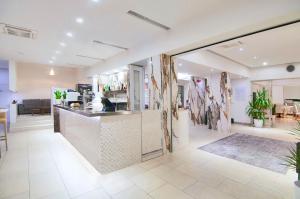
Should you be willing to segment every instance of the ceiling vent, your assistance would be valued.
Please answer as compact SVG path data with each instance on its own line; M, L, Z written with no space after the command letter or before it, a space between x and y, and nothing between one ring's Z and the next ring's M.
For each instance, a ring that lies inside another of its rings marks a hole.
M2 33L15 36L20 37L31 39L35 39L37 35L37 32L30 29L25 28L21 27L19 27L7 24L0 23L0 30Z
M233 42L224 44L219 46L221 48L226 49L235 48L244 44L240 41L236 41L238 42Z
M79 55L75 55L78 57L90 59L94 60L103 61L105 60L100 58L94 57L83 55L77 54Z
M151 19L136 12L131 10L130 9L127 13L127 14L137 18L153 25L163 29L166 30L170 30L170 27L169 27L158 22Z
M124 50L128 50L128 48L113 44L102 42L97 40L93 40L93 44L94 43L102 45L116 48Z

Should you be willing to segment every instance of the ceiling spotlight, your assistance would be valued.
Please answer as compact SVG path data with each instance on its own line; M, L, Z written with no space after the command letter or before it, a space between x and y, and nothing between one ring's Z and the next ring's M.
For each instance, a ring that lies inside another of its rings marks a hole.
M98 0L91 0L94 2L98 3L100 1Z
M49 60L49 63L52 64L55 62L53 60Z
M71 37L73 37L73 33L69 32L68 33L67 31L66 36Z
M60 42L60 44L63 48L64 47L67 45L63 42Z
M263 62L264 67L265 66L269 64L267 62Z
M179 62L178 66L182 66L184 64L180 63Z
M244 48L239 48L239 51L244 51Z
M55 51L56 54L61 54L61 51L57 51L59 50Z
M77 19L76 17L76 22L80 24L82 24L84 21L84 19L80 17L78 17Z
M52 56L51 58L52 60L56 60L56 57Z
M254 56L253 59L257 59L257 56Z

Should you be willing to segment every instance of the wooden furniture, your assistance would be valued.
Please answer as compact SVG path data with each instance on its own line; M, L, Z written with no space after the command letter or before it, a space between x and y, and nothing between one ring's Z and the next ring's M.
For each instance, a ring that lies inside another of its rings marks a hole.
M39 108L33 108L32 107L31 112L32 115L37 114L41 114L41 109Z
M6 152L8 149L7 134L7 114L8 110L6 109L0 109L0 124L2 124L4 128L4 135L1 135L0 137L0 141L5 141L6 148ZM1 145L0 147L0 159L1 157Z

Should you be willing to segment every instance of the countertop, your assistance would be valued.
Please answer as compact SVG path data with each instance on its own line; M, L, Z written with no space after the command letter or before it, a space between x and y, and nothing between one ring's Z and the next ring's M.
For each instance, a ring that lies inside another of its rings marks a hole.
M54 105L54 107L60 108L68 111L76 113L89 117L106 116L123 115L133 114L137 114L141 112L135 111L125 111L107 112L101 111L90 109L84 109L83 107L73 108L68 106L58 105Z

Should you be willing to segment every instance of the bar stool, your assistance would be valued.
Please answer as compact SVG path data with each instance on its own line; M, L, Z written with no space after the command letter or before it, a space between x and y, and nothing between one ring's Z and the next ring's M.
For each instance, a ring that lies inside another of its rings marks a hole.
M2 111L0 108L0 124L2 124L4 128L4 135L2 136L0 136L0 141L5 141L6 148L6 152L8 149L7 134L7 111L6 109L2 109ZM1 145L0 147L0 159L1 157Z

